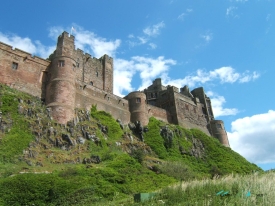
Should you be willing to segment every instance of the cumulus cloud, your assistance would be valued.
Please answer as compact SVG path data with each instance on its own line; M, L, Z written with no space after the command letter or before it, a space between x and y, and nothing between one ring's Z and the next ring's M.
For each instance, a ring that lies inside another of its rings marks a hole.
M143 33L149 36L156 36L160 34L160 29L165 27L165 25L163 21L161 22L160 22L152 26L150 26L146 27L143 31Z
M231 148L243 156L250 161L259 164L263 164L270 163L274 162L275 156L275 122L275 111L270 109L267 113L259 114L248 117L241 118L236 120L231 123L231 132L228 132L229 139Z
M183 87L181 86L187 85L191 87L209 82L212 82L217 80L221 83L234 83L236 82L243 83L255 80L255 79L259 78L260 74L254 71L255 72L246 71L243 73L236 72L234 68L227 66L229 67L223 67L213 70L209 71L205 71L200 69L198 69L194 75L189 75L182 79L178 79L172 80L168 77L166 77L164 81L168 84L174 85L178 87Z
M135 62L132 60L116 59L114 59L114 94L121 96L124 96L123 92L130 92L134 90L134 89L131 84L132 79L134 75L136 72L135 66Z
M172 59L166 59L162 56L155 58L146 57L140 56L134 56L129 60L117 59L115 60L114 87L114 93L122 97L125 91L129 92L134 90L131 85L132 78L137 72L141 80L141 84L138 90L141 90L151 85L152 81L159 76L167 73L171 65L175 65L176 61Z
M17 48L35 55L39 56L43 58L46 58L54 51L55 47L56 46L46 46L40 43L42 42L38 41L32 41L30 38L26 37L21 37L15 34L4 34L0 32L0 41L12 46L13 48Z
M211 91L210 90L207 94L211 99L211 103L213 111L215 118L222 116L236 115L239 112L238 109L234 108L224 108L224 105L226 102L225 98L222 96L218 95L215 93Z
M75 46L85 52L92 54L96 57L98 58L105 54L109 55L110 56L115 57L117 48L119 47L121 43L121 39L109 40L105 39L107 38L100 37L94 33L90 31L86 30L80 26L76 24L74 24L73 29L74 27L73 34L75 37ZM49 35L52 39L56 40L59 35L64 31L67 30L67 31L72 29L71 28L67 28L66 30L65 28L58 26L54 26L56 27L51 27L49 30Z
M93 53L96 58L100 57L105 54L107 54L110 56L115 57L116 51L119 46L120 46L121 42L122 41L118 39L114 40L108 40L105 38L97 36L96 34L90 31L86 30L79 26L75 25L74 24L75 31L75 35L74 33L75 39L75 43L76 47L88 52L89 53Z

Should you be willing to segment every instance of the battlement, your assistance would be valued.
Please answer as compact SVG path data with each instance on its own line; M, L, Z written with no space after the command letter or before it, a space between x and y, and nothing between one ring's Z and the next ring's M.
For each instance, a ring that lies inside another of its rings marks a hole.
M0 42L0 50L2 50L2 52L7 54L8 52L10 55L14 55L13 58L18 61L22 61L25 62L27 60L33 61L40 64L45 65L49 65L50 61L37 56L33 55L32 54L17 48L15 48L10 45L6 44L2 42Z
M75 37L67 32L65 30L60 36L59 34L58 41L62 39L70 39L72 41L76 40L75 39Z
M63 32L57 39L56 49L50 57L51 61L32 55L29 53L0 42L0 82L35 96L38 96L45 100L47 107L51 108L52 118L63 125L74 118L76 108L84 108L89 110L93 105L97 105L97 110L103 110L110 113L115 118L120 119L123 124L127 124L131 122L139 121L144 125L148 124L150 117L154 117L165 122L179 125L189 128L197 128L219 139L222 144L229 146L227 135L224 129L223 122L215 119L212 111L211 100L205 93L203 87L197 88L190 92L187 86L180 88L171 85L163 86L160 78L155 79L149 87L143 91L133 91L123 98L117 96L113 94L113 58L105 54L101 57L97 58L79 49L75 49L74 41L75 37L67 32Z

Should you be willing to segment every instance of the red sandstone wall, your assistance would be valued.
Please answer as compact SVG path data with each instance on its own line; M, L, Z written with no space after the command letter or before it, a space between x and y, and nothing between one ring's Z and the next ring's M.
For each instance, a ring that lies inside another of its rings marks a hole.
M205 114L204 114L202 109L203 105L200 103L195 104L191 99L179 93L176 93L175 96L176 102L175 102L177 110L177 114L178 124L186 128L195 128L199 129L203 131L207 134L210 135L210 134L207 128L207 120Z
M76 85L76 94L75 107L78 108L83 108L90 109L93 105L97 105L97 109L103 111L105 111L111 114L115 119L120 119L124 125L130 122L130 114L129 110L128 101L122 98L117 96L101 90L95 87L89 85L85 85L78 82Z
M225 132L224 124L222 120L212 120L210 123L211 132L213 137L217 138L220 142L222 144L227 147L230 147L226 131Z
M93 86L106 91L110 93L113 93L113 62L112 58L105 55L102 57L98 59L88 54L84 54L82 50L78 49L74 52L74 58L77 63L76 68L76 77L77 81L82 81Z
M130 117L131 122L140 121L141 124L143 125L147 125L149 121L147 105L146 99L146 95L142 92L135 91L137 92L132 92L125 97L125 99L127 99L129 103L129 110L131 114L131 119Z
M44 98L46 77L45 72L50 63L49 61L40 58L35 56L34 57L30 54L26 52L22 51L18 49L14 49L10 46L0 42L0 82L19 90L30 94L34 96L38 96L39 97ZM18 64L17 70L12 69L13 62Z
M147 105L148 109L148 116L150 117L154 117L159 120L169 123L172 123L171 116L171 115L167 110L157 107L151 105Z

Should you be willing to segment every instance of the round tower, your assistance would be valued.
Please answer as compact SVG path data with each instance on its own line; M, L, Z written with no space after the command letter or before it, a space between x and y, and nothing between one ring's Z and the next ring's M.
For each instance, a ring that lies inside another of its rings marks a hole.
M46 103L47 107L51 108L51 115L58 123L65 124L74 117L75 97L75 83L76 79L75 68L76 63L73 58L74 50L74 36L69 36L68 32L63 32L58 38L57 47L54 53L51 57L51 64L48 70L48 82L46 92Z
M149 121L147 109L146 96L144 93L136 91L137 92L131 92L131 93L127 95L126 99L128 100L129 104L129 110L131 114L130 119L131 122L140 121L141 124L143 125L147 125Z
M216 138L220 141L220 143L227 147L230 147L226 131L224 127L224 124L222 120L211 120L210 123L210 128L212 136Z

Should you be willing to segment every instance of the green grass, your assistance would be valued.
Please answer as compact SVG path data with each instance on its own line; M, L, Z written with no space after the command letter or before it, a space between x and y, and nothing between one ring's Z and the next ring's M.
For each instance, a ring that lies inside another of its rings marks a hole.
M34 138L29 127L29 125L26 121L23 115L18 114L18 93L12 90L7 87L2 88L2 92L5 92L9 95L2 95L0 98L2 105L0 109L4 117L3 120L6 121L12 125L11 130L7 131L4 138L0 139L0 162L4 163L11 162L17 162L16 157L22 153L22 152ZM28 95L22 95L23 98L28 98Z
M107 112L97 111L95 105L91 110L91 120L80 121L75 128L76 136L82 136L81 127L88 128L90 134L95 133L102 143L98 145L91 141L86 140L85 144L76 146L67 151L52 146L46 132L51 125L58 131L54 138L60 138L63 133L69 134L67 128L54 122L47 117L44 106L35 98L1 85L0 97L2 117L5 122L11 123L10 127L4 133L0 132L0 205L117 205L134 205L132 195L141 192L153 192L179 181L188 182L195 179L202 180L220 175L226 175L234 173L246 174L255 171L261 171L257 166L248 162L242 157L230 149L223 146L215 139L206 135L197 129L188 130L176 125L167 125L173 133L172 143L161 136L160 129L167 124L151 117L148 125L149 131L144 134L144 143L135 138L132 144L122 136L124 132L130 133L130 130L122 130L117 122ZM167 188L161 193L168 206L177 202L169 203L170 197L176 200L187 198L186 194L194 192L193 186L186 189L182 186L175 189ZM196 187L197 194L204 197L203 189L213 193L220 188L234 191L241 186L223 184L212 187L212 180L206 180L210 182L201 189ZM92 155L99 155L102 161L100 164L78 164L61 163L65 160L73 160L78 157L82 159ZM34 166L27 165L23 156L23 150L28 148L31 143L36 145L30 148L37 151L37 157L27 159L32 162ZM26 109L31 107L35 114L31 117L18 113L19 98L25 102L19 104ZM189 152L194 149L193 140L203 146L201 157L195 157ZM119 147L114 142L125 142L135 149L129 154L123 151L123 146ZM34 140L34 135L41 127L43 135L37 144ZM99 123L108 127L108 131L105 135L96 124ZM35 162L42 162L43 166L35 166ZM41 125L37 124L37 115L41 120ZM143 149L151 147L151 154ZM195 196L191 196L190 202L195 201ZM28 105L27 100L34 103L34 105ZM30 174L20 174L25 171ZM44 174L47 170L51 174ZM186 196L179 196L185 194Z
M183 182L177 185L163 189L155 199L139 204L140 205L159 205L161 201L166 203L164 204L174 206L179 205L196 205L205 206L209 205L213 206L232 205L232 206L239 205L246 206L254 205L269 206L275 204L275 185L273 184L275 180L275 175L274 171L269 173L263 173L265 174L256 173L249 175L231 175L227 176L217 179L207 179L198 181L198 180L187 182ZM228 195L222 196L224 192L228 192ZM222 191L221 196L217 194Z

